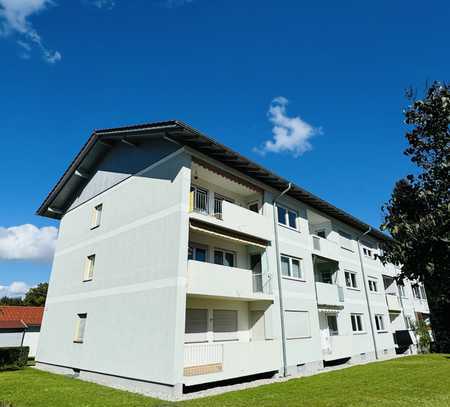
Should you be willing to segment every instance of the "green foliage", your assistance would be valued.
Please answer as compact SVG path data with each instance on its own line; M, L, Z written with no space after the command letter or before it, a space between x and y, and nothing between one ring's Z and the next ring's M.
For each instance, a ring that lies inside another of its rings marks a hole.
M421 353L427 353L430 351L431 339L428 326L424 320L420 319L415 323L411 323L412 330L414 331L416 336L418 340L418 348Z
M394 240L384 248L383 261L402 265L402 274L399 279L407 278L424 282L430 307L433 331L440 352L450 352L450 277L450 127L450 89L448 85L435 82L427 89L423 98L419 100L414 100L405 112L405 123L412 128L405 134L410 146L404 152L418 168L418 173L399 180L396 184L390 200L384 207L385 217L382 228L390 233Z
M11 298L5 296L5 297L0 298L0 305L9 306L44 306L45 304L48 288L48 283L39 283L37 286L32 288L28 291L23 299L19 297Z
M8 370L23 369L27 364L29 351L29 347L5 347L0 349L0 371Z
M44 306L45 304L48 288L48 283L41 283L36 286L32 288L27 292L23 301L24 305L29 306Z
M0 305L7 306L21 306L23 305L23 301L20 297L14 298L10 298L5 296L1 298L0 299Z

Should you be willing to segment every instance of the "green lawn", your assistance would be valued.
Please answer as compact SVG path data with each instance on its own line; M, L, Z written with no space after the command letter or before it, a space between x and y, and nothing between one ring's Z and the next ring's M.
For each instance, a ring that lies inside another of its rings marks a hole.
M22 371L6 372L0 373L0 401L10 402L15 407L148 407L154 406L193 407L208 407L223 406L234 407L247 406L264 407L269 406L286 407L293 406L316 407L335 407L406 406L411 407L426 406L433 407L450 406L450 356L440 355L406 357L394 360L353 367L310 377L296 379L241 391L232 392L217 396L176 403L171 403L108 388L74 379L42 372L31 368Z

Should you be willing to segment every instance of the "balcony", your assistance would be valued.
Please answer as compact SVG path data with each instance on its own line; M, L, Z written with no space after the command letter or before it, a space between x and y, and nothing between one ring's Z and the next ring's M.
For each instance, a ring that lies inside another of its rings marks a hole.
M262 239L269 242L272 238L272 224L269 218L238 205L219 198L214 197L211 205L209 195L201 191L190 191L190 217L202 221L224 228Z
M325 342L323 343L322 348L323 359L326 361L336 360L351 357L352 355L352 337L345 335L336 335L327 337Z
M271 280L260 274L256 274L251 270L225 266L193 260L188 260L188 271L187 294L194 295L238 299L249 301L262 300L273 301Z
M316 286L317 298L318 304L324 306L339 307L343 307L344 303L344 292L343 288L335 284L331 284L319 282L315 282Z
M403 310L402 309L399 297L397 295L390 293L388 293L384 296L386 297L386 301L389 312L394 312L399 313Z
M339 261L340 257L339 246L334 242L320 236L312 235L312 241L313 253L319 256L337 261Z
M184 384L188 385L192 385L215 381L279 370L281 362L280 345L278 341L274 340L260 340L262 341L191 344L185 344L184 363Z

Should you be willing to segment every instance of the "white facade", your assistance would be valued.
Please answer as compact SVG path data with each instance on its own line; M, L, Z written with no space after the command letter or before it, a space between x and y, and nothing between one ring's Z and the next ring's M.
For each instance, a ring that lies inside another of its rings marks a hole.
M429 312L425 298L415 298L410 284L406 282L404 295L400 296L395 281L389 280L399 272L391 265L384 267L378 258L380 242L373 233L356 240L364 232L285 194L278 202L277 243L274 222L274 199L280 192L190 148L181 146L160 136L135 145L120 143L103 156L86 184L79 189L62 216L37 358L39 368L60 372L73 372L88 380L164 397L180 396L182 387L263 373L309 374L324 368L324 364L342 362L357 363L395 356L394 332L407 330L407 317L414 321L417 314ZM413 346L402 350L411 353Z

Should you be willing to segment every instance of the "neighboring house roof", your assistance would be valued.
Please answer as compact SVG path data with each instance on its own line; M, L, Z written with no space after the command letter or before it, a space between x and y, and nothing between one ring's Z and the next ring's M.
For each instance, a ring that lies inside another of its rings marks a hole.
M41 326L44 311L44 307L38 307L16 306L0 306L0 323L23 322L27 326Z
M73 200L76 192L84 186L100 161L109 150L114 142L124 139L131 142L137 142L144 138L167 137L182 145L192 148L236 170L281 192L287 188L290 182L276 174L180 121L172 120L124 127L95 130L86 143L37 211L38 215L60 219ZM292 187L287 195L306 203L312 207L353 227L363 232L369 229L369 225L311 193L292 183ZM390 240L390 237L373 227L370 235L382 240Z
M1 321L0 319L0 330L5 329L23 329L27 328L27 325L22 321Z

